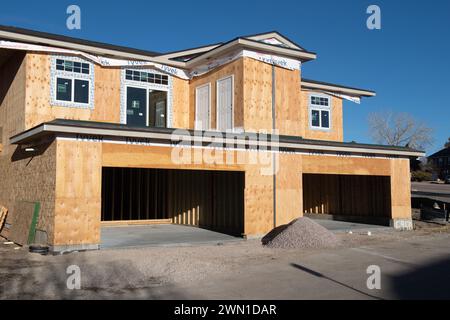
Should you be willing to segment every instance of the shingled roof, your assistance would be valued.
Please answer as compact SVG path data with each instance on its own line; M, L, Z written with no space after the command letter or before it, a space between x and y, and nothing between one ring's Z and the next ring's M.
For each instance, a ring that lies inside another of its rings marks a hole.
M449 156L450 158L450 147L443 149L430 156L429 158L436 158L445 157Z

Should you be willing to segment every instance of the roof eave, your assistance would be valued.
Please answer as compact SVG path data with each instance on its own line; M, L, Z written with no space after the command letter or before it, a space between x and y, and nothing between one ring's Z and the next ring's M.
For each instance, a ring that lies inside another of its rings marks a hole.
M321 83L311 82L302 79L301 88L308 89L327 91L358 97L376 97L376 92L369 90L352 88L338 85Z
M11 144L17 144L21 145L33 142L37 139L47 135L70 134L82 134L99 136L145 138L155 138L169 141L173 138L172 134L175 129L141 128L126 127L122 125L81 121L61 120L56 119L50 122L44 123L10 138ZM425 155L424 152L407 148L380 146L373 145L329 142L323 141L305 140L300 137L284 136L278 136L278 139L268 141L269 145L276 144L275 147L308 150L313 150L339 152L346 152L366 154L399 156L404 157L420 157ZM248 139L244 136L249 133L243 133L240 141L243 143L248 143ZM226 136L222 142L228 142ZM204 136L209 137L209 135Z
M9 40L35 44L52 46L61 48L81 51L104 56L108 56L133 60L153 61L154 58L160 54L148 52L141 52L137 49L128 48L105 44L100 44L97 46L91 41L85 41L81 39L73 39L73 41L52 38L37 35L41 32L36 32L36 34L28 34L24 32L19 32L10 30L0 29L0 39L4 39ZM62 35L61 38L65 38ZM72 38L66 37L70 39Z

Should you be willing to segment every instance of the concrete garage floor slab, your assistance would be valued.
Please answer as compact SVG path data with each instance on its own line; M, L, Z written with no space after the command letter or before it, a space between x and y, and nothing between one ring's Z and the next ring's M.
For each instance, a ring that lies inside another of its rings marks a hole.
M113 249L152 246L184 246L204 244L216 244L234 241L242 241L244 239L212 231L194 227L175 225L151 225L147 226L128 226L106 227L101 227L101 249Z
M312 219L317 223L329 230L337 233L342 232L350 232L348 231L357 232L365 232L369 231L373 232L378 231L384 231L393 230L391 227L375 225L357 223L341 221L334 220L320 219Z

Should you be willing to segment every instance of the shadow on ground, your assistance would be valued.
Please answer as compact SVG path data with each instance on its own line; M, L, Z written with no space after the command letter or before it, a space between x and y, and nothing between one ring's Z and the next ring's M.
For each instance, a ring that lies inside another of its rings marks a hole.
M133 265L132 261L122 260L97 264L86 259L83 253L76 253L65 256L48 256L29 259L25 253L3 257L0 266L0 299L93 299L186 299L175 287L167 283L165 279L146 276ZM67 268L72 265L79 266L81 273L81 290L70 290L67 286L67 281L70 274L66 274Z
M390 284L398 299L406 300L427 299L450 299L450 257L429 264L424 267L418 268L412 271L397 276L391 277Z
M275 228L266 235L261 239L261 243L264 245L266 245L269 243L280 234L285 230L291 225L295 222L295 221L288 224L279 226Z

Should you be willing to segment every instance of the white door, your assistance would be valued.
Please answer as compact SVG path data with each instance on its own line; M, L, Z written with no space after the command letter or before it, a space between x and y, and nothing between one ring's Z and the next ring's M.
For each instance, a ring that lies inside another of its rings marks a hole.
M233 129L233 77L231 76L217 81L217 129L220 131L225 131Z
M196 88L196 106L195 127L196 130L210 130L210 85L208 84L203 86Z

